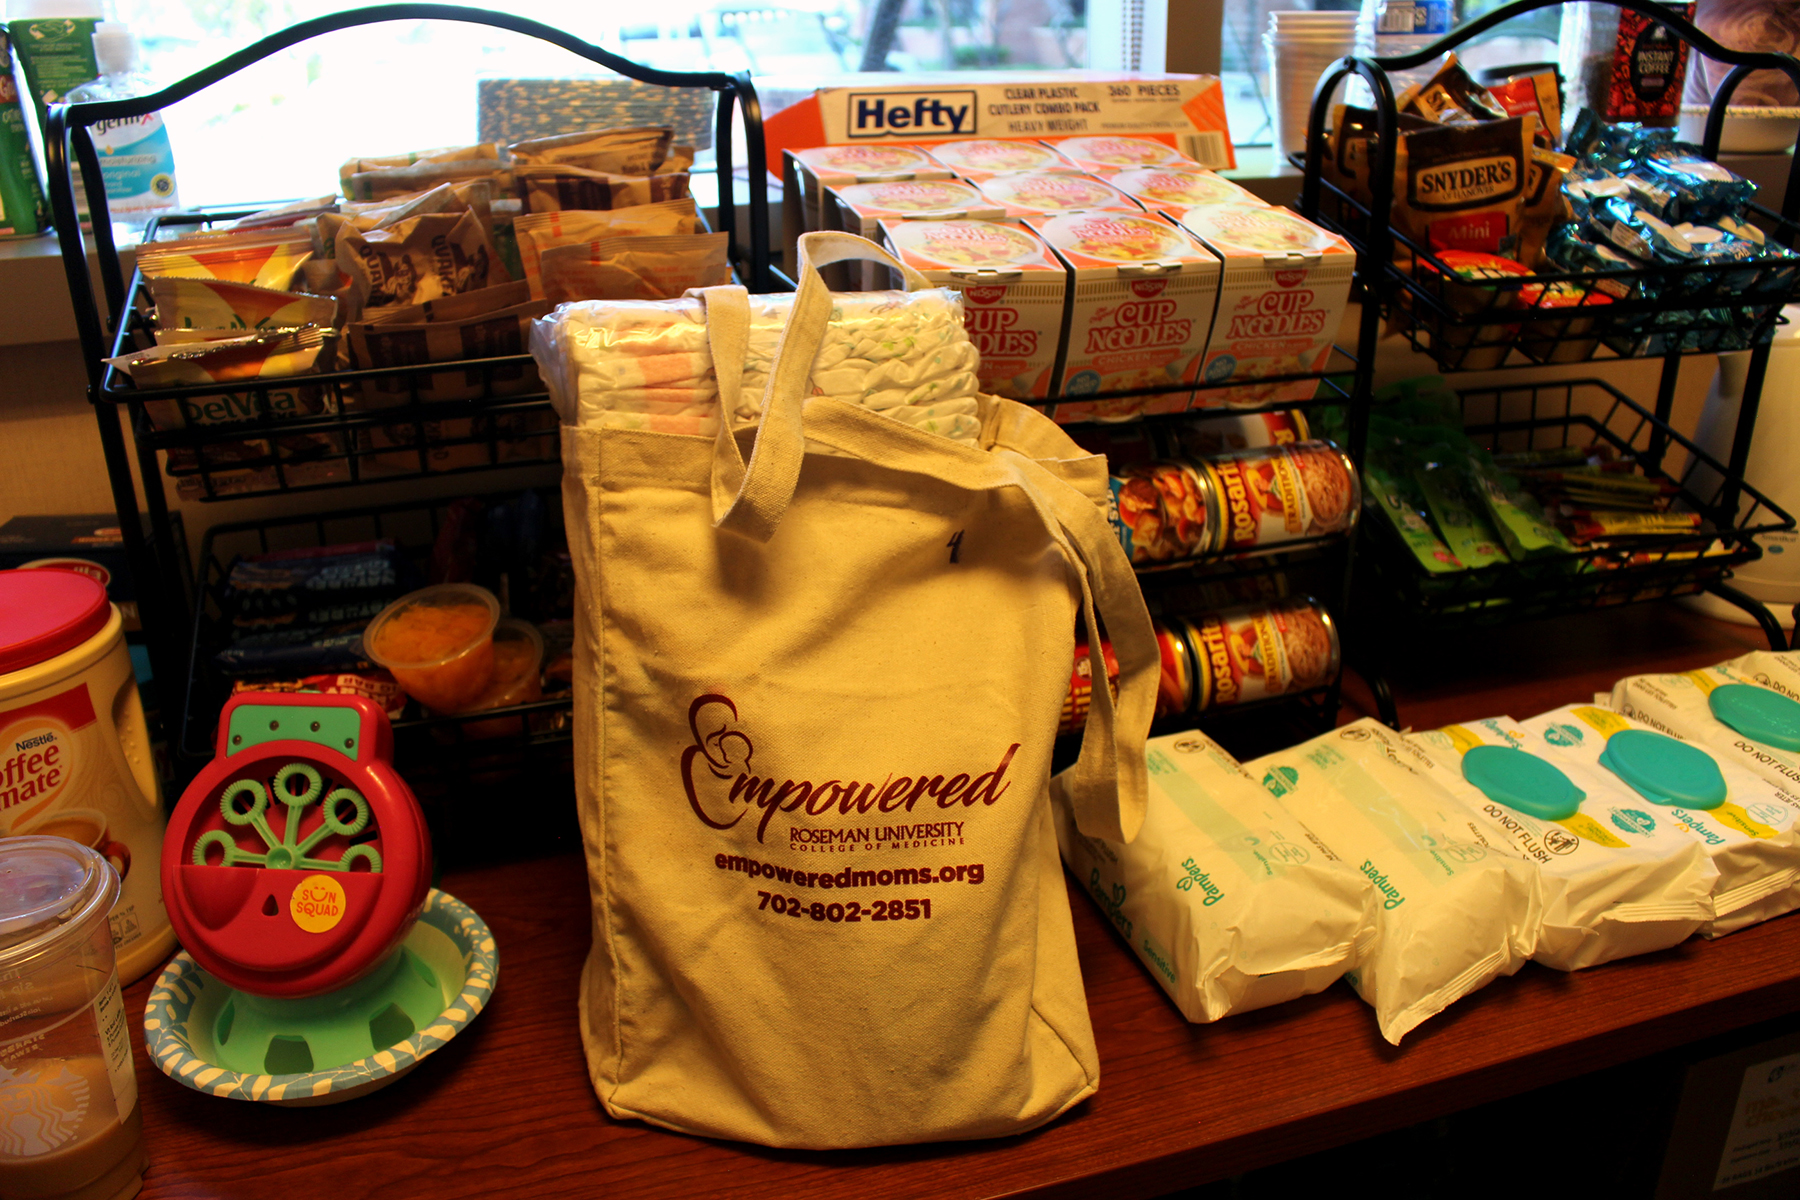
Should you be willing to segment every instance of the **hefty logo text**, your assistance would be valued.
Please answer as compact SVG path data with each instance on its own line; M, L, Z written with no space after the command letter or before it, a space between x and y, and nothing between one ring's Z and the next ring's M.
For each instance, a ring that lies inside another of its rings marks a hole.
M850 138L877 138L895 135L973 134L976 130L976 93L972 91L932 91L909 93L848 94L847 131Z

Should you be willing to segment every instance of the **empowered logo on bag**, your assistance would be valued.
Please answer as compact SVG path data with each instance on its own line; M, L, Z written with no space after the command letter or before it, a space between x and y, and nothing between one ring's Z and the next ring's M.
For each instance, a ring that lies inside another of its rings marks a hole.
M689 721L693 741L681 755L680 770L687 799L697 819L714 830L732 830L753 810L762 810L756 825L756 841L763 843L775 813L803 813L814 818L850 818L874 813L912 815L920 801L930 797L941 810L967 810L993 806L1011 789L1004 777L1021 743L1009 744L992 770L976 773L888 775L879 783L832 779L821 782L756 776L749 771L756 747L749 734L740 728L737 704L721 693L697 696L690 706ZM964 821L942 820L891 824L870 830L822 830L796 826L790 832L790 842L849 841L896 843L961 836ZM888 836L856 836L877 833Z

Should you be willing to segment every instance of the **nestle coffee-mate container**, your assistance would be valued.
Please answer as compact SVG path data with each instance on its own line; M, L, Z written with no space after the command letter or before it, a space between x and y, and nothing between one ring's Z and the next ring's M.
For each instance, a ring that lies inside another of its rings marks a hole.
M118 872L122 886L108 918L121 978L128 983L160 964L176 943L163 904L158 867L164 824L145 720L123 635L121 615L98 580L72 570L42 568L0 571L0 837L53 836L68 838L94 850Z

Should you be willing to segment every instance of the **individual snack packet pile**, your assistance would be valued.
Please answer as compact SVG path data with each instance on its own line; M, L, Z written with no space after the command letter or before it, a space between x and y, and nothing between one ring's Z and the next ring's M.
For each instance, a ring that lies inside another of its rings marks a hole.
M1365 719L1247 764L1246 769L1296 817L1375 886L1378 907L1375 938L1348 981L1374 1009L1383 1038L1395 1044L1419 1024L1498 977L1514 973L1535 953L1543 917L1541 875L1460 801L1431 780L1423 751L1380 723Z
M1652 830L1629 820L1623 829L1610 819L1601 788L1571 764L1556 765L1525 748L1531 735L1509 718L1496 717L1408 735L1407 740L1425 753L1425 771L1538 868L1546 895L1543 924L1534 960L1559 970L1575 970L1676 945L1715 917L1712 895L1719 874L1698 843L1667 824Z
M1720 873L1713 895L1716 917L1700 931L1709 938L1723 935L1800 907L1800 796L1732 761L1723 760L1696 743L1674 739L1609 708L1594 704L1566 706L1520 722L1534 751L1559 763L1574 763L1613 806L1614 825L1672 826L1700 843Z
M1191 1022L1209 1022L1323 990L1358 963L1375 931L1376 894L1369 880L1262 789L1231 757L1203 735L1191 732L1151 739L1146 745L1149 786L1144 826L1130 845L1089 838L1078 832L1059 784L1051 786L1058 843L1070 874L1088 891L1153 976Z
M709 435L717 431L719 400L701 301L690 298L672 301L589 301L565 305L533 327L532 348L564 424ZM812 393L854 403L919 428L971 443L981 431L974 369L978 357L963 328L958 292L925 288L914 292L874 292L838 295L812 374ZM758 421L770 364L792 301L791 295L751 296L751 325L740 407L728 417L736 427Z
M372 668L362 649L362 631L369 619L406 590L404 564L392 539L238 557L228 569L222 600L231 640L213 656L214 665L227 676L308 675L331 672L365 672Z

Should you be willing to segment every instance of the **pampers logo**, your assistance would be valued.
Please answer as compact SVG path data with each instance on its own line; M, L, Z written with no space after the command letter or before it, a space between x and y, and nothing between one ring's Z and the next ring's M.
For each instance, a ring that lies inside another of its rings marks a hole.
M735 827L752 808L763 810L757 825L757 841L762 842L774 813L803 811L816 819L835 812L844 817L869 813L911 812L921 799L930 797L939 809L994 805L1011 786L1004 777L1021 743L1013 743L1003 751L995 768L981 773L888 775L879 783L832 779L821 782L788 779L779 783L772 777L760 777L749 772L755 746L748 734L735 727L740 715L734 702L720 693L700 695L690 705L689 720L693 743L682 752L680 770L687 799L697 819L712 829L727 830ZM708 777L720 783L730 780L728 789L708 782Z
M972 90L910 92L851 93L847 95L847 134L852 139L882 138L891 136L972 135L977 132L977 94Z

